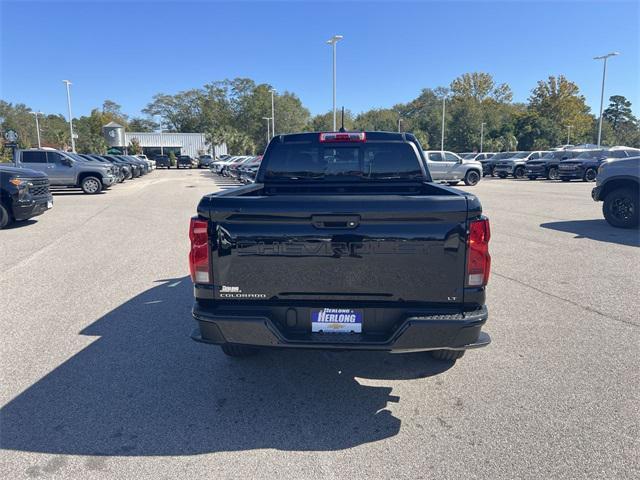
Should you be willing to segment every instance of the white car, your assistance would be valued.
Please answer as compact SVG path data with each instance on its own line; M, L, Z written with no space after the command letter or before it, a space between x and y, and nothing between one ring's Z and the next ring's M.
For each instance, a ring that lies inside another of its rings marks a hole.
M136 157L144 161L149 164L151 170L155 169L156 168L156 164L155 160L151 160L146 157L148 156L141 154L143 155L136 155Z
M433 180L437 182L446 182L451 185L456 185L461 181L470 186L476 185L482 179L482 164L476 160L465 160L454 153L449 151L438 151L428 150L424 152L425 162Z

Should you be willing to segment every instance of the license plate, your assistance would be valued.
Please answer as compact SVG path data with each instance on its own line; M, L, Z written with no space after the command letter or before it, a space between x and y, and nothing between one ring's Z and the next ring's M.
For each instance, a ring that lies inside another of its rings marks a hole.
M312 332L337 333L362 333L362 323L363 315L362 310L328 308L311 311L312 328Z
M47 209L51 209L53 206L53 201L48 201L47 204Z

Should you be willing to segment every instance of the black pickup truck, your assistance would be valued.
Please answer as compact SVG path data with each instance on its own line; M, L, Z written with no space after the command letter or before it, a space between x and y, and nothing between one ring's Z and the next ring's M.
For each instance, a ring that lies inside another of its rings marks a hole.
M438 359L457 360L468 349L487 346L491 338L480 330L488 317L484 293L489 275L489 224L475 195L431 182L420 144L412 134L379 132L330 132L280 135L271 139L253 184L202 197L190 226L191 247L189 260L195 295L193 315L199 326L191 336L198 341L221 345L224 352L234 357L252 353L259 347L383 350L396 352L429 351Z

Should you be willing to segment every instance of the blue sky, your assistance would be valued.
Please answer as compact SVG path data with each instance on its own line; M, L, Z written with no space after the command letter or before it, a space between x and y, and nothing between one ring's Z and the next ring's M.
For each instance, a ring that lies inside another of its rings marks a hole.
M10 2L0 0L1 70L0 99L21 102L47 113L67 113L63 79L71 79L74 116L84 115L108 98L122 105L125 112L137 116L156 92L171 93L198 87L210 81L241 76L272 84L278 91L295 91L314 115L331 109L331 48L324 42L337 32L345 37L338 45L338 103L355 112L412 100L424 87L448 86L452 79L465 72L483 71L512 86L515 101L525 101L538 80L561 73L577 83L594 112L598 110L602 65L591 58L616 49L623 54L610 60L605 95L621 94L632 100L635 114L640 114L639 2L549 2L335 2L153 2Z

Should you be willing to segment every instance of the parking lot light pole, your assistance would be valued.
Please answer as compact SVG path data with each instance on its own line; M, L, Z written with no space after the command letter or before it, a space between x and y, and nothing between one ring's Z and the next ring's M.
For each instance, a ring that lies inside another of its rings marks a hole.
M401 130L401 126L402 118L399 117L398 120L398 131L400 134Z
M443 96L442 119L441 143L441 151L444 151L445 121L446 101L446 96L447 95Z
M597 144L599 148L601 144L602 120L604 93L606 74L607 59L610 57L619 55L619 52L611 52L605 55L594 57L595 60L604 60L603 65L603 71L601 91L600 113L599 120L598 135Z
M481 130L480 147L480 153L484 152L483 151L483 141L484 125L486 125L486 122L482 122L481 125Z
M272 136L275 136L275 119L274 98L274 94L277 92L273 89L270 90L271 94L271 105L272 115L271 119L272 123Z
M270 133L270 123L271 117L262 117L264 121L265 119L267 123L267 137L266 135L267 140L267 144L268 144L271 138Z
M69 124L70 128L71 142L72 152L74 153L76 152L75 145L75 141L73 129L72 114L71 105L70 92L70 88L71 82L68 80L62 80L66 85L67 98L68 106Z
M337 131L336 110L336 46L337 42L344 38L342 35L334 35L331 39L327 40L326 44L332 45L333 51L333 131Z
M570 143L570 134L572 126L573 125L567 125L567 145L571 144Z
M40 112L29 112L34 115L35 119L38 147L40 150L41 146L41 139L39 125L38 115L42 115L44 113Z

